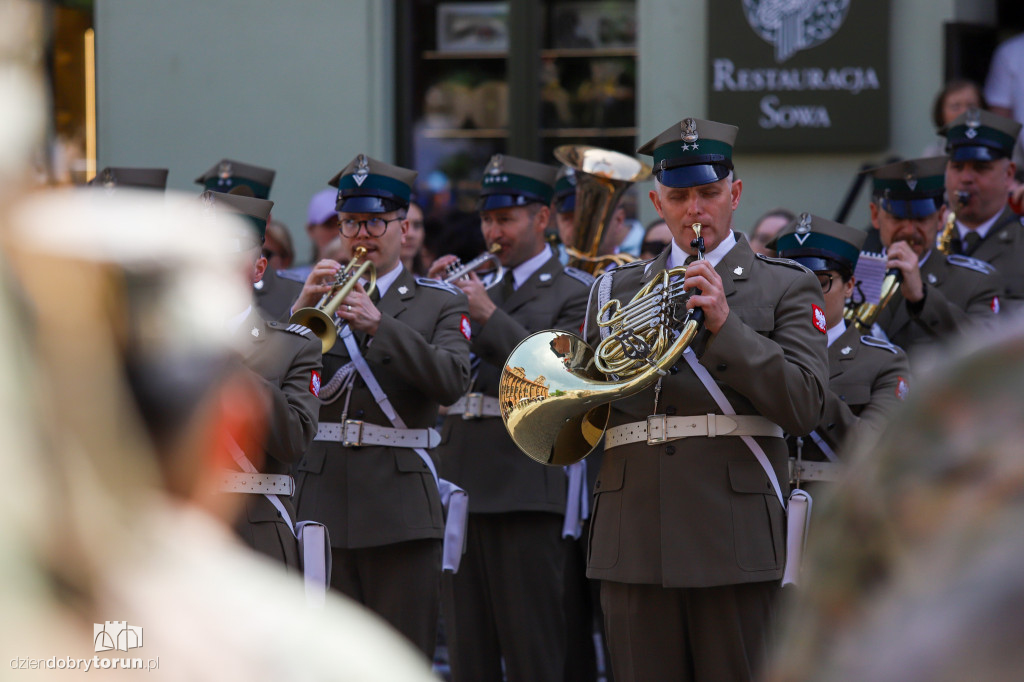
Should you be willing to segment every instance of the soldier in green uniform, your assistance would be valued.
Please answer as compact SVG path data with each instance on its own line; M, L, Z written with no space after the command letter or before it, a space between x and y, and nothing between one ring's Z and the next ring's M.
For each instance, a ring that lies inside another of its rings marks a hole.
M592 276L564 266L542 236L549 219L556 170L548 165L496 154L484 172L481 195L481 225L486 245L501 244L500 259L507 271L501 284L486 291L475 274L455 283L468 297L474 340L475 368L471 390L448 410L439 450L442 472L465 489L470 497L467 552L458 573L444 579L444 607L453 680L502 680L502 658L508 680L561 680L565 663L565 624L563 574L568 546L562 541L567 499L567 475L562 469L546 467L525 457L513 443L499 417L498 382L510 352L529 333L550 327L578 331L583 321ZM455 257L447 255L435 262L431 272L438 276ZM580 479L573 499L578 503L585 483Z
M946 151L949 157L946 169L945 184L949 200L955 201L958 193L965 193L968 201L950 207L957 215L957 252L984 261L996 268L1001 279L1001 293L1010 311L1017 311L1024 298L1024 227L1019 216L1008 207L1008 199L1017 166L1012 161L1013 146L1021 130L1021 123L983 110L972 109L964 113L940 132L947 137Z
M223 158L219 163L195 179L195 183L203 186L209 191L267 200L276 174L275 170ZM256 306L266 319L279 321L286 320L290 316L292 304L298 296L302 288L301 282L281 276L274 268L266 268L262 278L253 284Z
M321 391L320 425L313 444L297 467L299 514L327 524L332 546L332 586L383 616L427 655L433 655L440 598L440 580L445 523L433 465L426 452L441 440L434 427L439 405L454 403L469 386L470 321L466 298L458 288L430 279L414 277L400 263L401 243L407 227L405 212L416 173L360 154L330 181L337 188L343 248L350 256L358 246L367 248L366 259L376 267L376 289L371 295L358 283L336 313L344 330L324 357L324 385ZM341 266L336 262L322 259L311 272L295 308L316 305Z
M898 293L878 315L877 326L891 342L905 349L913 358L918 351L953 335L990 328L994 325L1001 306L1001 284L994 267L980 260L959 254L945 255L935 249L936 237L942 221L944 157L931 157L888 164L869 171L873 182L873 198L870 206L872 223L878 229L882 243L886 247L887 267L901 271L903 280Z
M861 335L853 324L847 325L844 319L845 302L851 295L855 286L854 272L866 232L813 215L805 213L785 227L769 248L776 249L779 257L791 259L813 271L818 278L824 296L828 346L829 387L825 394L825 410L823 418L809 436L794 439L799 460L835 462L847 449L847 445L866 447L868 442L875 442L891 417L892 411L908 395L909 367L904 351L884 340ZM837 471L829 472L829 468L812 465L802 480L834 480Z
M733 177L732 153L737 127L688 117L643 145L638 152L653 155L656 182L649 198L673 234L673 243L654 260L621 266L597 279L587 317L587 340L594 346L603 336L595 320L606 296L626 304L644 284L667 268L681 266L696 255L694 223L700 223L707 256L688 265L683 287L701 291L687 299L686 308L702 308L705 328L669 374L639 394L612 403L603 461L596 486L587 575L602 581L601 599L615 680L753 680L764 659L775 616L775 605L786 557L784 500L788 492L787 447L782 432L805 436L820 422L827 384L826 328L821 287L811 272L791 261L755 255L744 236L734 230L733 215L744 185Z
M109 190L113 190L117 187L126 187L130 188L165 191L168 173L168 169L158 168L128 167L105 167L87 184L91 186L102 187Z
M269 430L262 453L243 453L249 462L236 462L234 471L225 475L224 491L244 495L243 510L234 528L248 545L296 570L301 568L295 531L296 515L291 499L294 489L291 469L310 445L317 430L321 365L321 343L307 328L266 320L250 305L226 322L238 337L244 366L256 376L268 399L266 420ZM239 236L239 250L243 255L249 285L260 280L268 263L260 251L273 201L206 190L201 199L214 209L240 214L252 226L250 232Z

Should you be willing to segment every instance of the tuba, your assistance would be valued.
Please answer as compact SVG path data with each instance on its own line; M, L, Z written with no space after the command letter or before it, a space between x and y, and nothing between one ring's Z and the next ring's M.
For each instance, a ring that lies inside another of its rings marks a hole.
M330 290L324 294L316 306L303 308L295 312L289 320L289 324L297 324L307 327L322 341L322 353L327 353L335 343L339 329L335 314L343 301L354 288L359 279L366 274L368 278L367 293L372 293L376 285L376 273L374 264L365 258L367 249L360 245L355 250L349 263L337 272Z
M488 262L493 264L493 274L489 275L484 287L490 289L500 283L505 273L504 269L497 255L501 249L501 244L494 243L487 251L465 264L457 259L446 268L444 281L450 284L460 279L468 277L469 273L474 272Z
M600 245L610 223L616 207L623 194L633 183L648 179L651 174L651 167L632 157L610 150L582 145L564 145L555 149L554 154L559 161L575 171L576 181L576 207L574 219L574 243L565 245L570 265L595 275L611 264L620 265L633 261L632 257L625 254L598 255Z
M595 350L574 333L551 329L533 334L518 344L507 360L499 382L499 400L502 419L513 440L526 455L543 464L565 466L581 460L593 450L603 436L610 413L609 403L643 391L667 373L694 339L704 318L699 308L686 311L682 280L687 266L668 269L645 285L626 306L614 299L607 302L598 313L598 325L610 331ZM704 248L700 224L692 225L697 238L691 242L703 260Z

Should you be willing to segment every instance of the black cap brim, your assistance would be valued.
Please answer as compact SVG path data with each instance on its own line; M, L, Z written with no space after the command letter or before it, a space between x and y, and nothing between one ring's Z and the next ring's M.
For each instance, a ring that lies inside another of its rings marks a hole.
M374 196L349 196L341 198L337 206L337 211L345 213L386 213L397 209L392 202L380 197Z
M977 145L963 145L954 147L950 155L950 159L957 162L966 161L992 161L1007 158L1005 152L987 146Z
M931 198L905 200L881 198L877 201L881 209L897 218L925 218L934 214L941 208L942 200Z
M538 203L539 201L523 195L491 194L481 197L479 210L485 211L520 206L524 206L530 203Z
M656 177L662 185L675 188L685 188L714 183L728 176L731 169L723 164L697 164L680 166L673 168L661 170L656 170Z
M788 255L784 252L780 252L778 256L792 260L814 272L835 271L841 273L852 271L852 266L841 261L828 258L812 256L792 256Z

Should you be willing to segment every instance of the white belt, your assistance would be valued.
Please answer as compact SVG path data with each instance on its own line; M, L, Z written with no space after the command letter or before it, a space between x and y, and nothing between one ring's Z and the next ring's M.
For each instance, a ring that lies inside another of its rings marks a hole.
M798 461L791 457L790 462L790 477L792 481L839 481L844 474L845 465L841 463L803 460Z
M249 473L225 471L221 473L220 484L221 492L252 494L291 496L295 488L294 480L290 475L275 474Z
M606 449L636 442L645 441L649 444L656 444L688 437L753 436L783 437L783 429L760 415L724 415L712 414L693 416L669 416L661 414L649 416L646 421L633 422L608 429L605 442Z
M324 441L341 442L344 447L350 447L366 445L379 445L408 448L433 448L440 443L440 433L434 429L405 429L380 426L350 419L343 423L330 423L320 422L314 441Z
M448 414L461 414L464 420L487 417L501 417L500 404L497 398L491 397L478 392L471 392L462 397L447 409Z

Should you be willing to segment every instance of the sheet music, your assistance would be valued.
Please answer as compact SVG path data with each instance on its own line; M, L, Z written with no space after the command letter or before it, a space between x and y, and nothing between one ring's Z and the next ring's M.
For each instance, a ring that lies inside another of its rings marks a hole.
M880 302L882 284L886 271L887 257L882 253L861 252L855 270L856 287L852 298L855 303L867 302L876 304Z

